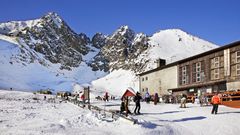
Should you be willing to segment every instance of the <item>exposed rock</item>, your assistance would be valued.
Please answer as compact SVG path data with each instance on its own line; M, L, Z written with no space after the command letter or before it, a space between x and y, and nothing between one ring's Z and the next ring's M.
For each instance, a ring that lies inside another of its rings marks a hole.
M104 70L104 71L120 69L120 68L128 70L128 69L136 71L142 69L137 69L140 67L141 63L136 63L135 61L139 54L140 54L145 50L147 49L148 45L148 38L147 36L143 34L139 34L135 35L135 32L132 30L127 26L122 26L111 35L103 40L100 40L106 42L104 46L103 44L102 47L99 53L95 56L93 61L89 65L93 67L95 71L96 70ZM98 37L102 37L102 35L98 35ZM102 39L104 38L99 38Z
M43 54L46 59L53 63L59 63L61 64L63 69L71 69L71 67L78 67L82 60L82 55L86 55L88 53L89 49L88 44L90 43L90 39L84 34L79 34L79 35L72 31L68 25L55 13L48 13L48 14L39 19L32 25L28 26L29 25L24 25L25 27L21 29L19 30L21 31L14 31L13 35L9 29L9 31L8 35L15 36L21 39L23 41L20 43L28 45L31 49L33 49L37 52Z

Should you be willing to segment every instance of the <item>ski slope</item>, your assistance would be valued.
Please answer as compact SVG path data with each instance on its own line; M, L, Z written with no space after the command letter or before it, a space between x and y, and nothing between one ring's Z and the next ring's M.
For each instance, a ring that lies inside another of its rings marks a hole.
M94 135L98 134L109 135L123 135L127 134L136 135L157 135L161 134L166 135L206 135L208 134L235 135L239 134L240 129L239 125L240 109L234 109L222 106L219 107L219 113L215 115L210 114L212 106L202 107L198 104L187 104L187 108L179 108L179 104L161 104L153 105L152 103L148 104L141 102L141 111L142 115L130 116L138 120L138 124L134 125L121 119L117 119L116 121L107 121L103 119L99 113L80 108L70 103L61 102L51 103L43 99L43 95L36 95L26 92L10 91L0 90L0 131L1 135L8 135L12 134L21 135L28 135L32 134L36 135L47 134L55 135L72 134L77 134L84 135L82 134ZM107 102L94 100L91 104L101 107L105 107L106 110L111 109L119 109L121 101L117 100ZM134 108L134 104L131 102L129 107L132 112ZM33 100L33 98L38 98L39 100ZM51 96L46 97L50 98Z

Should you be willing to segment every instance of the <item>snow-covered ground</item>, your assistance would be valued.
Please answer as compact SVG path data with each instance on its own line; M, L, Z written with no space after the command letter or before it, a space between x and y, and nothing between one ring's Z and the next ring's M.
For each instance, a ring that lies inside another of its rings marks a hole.
M132 87L134 90L139 91L139 83L138 78L133 71L125 70L119 69L121 70L117 70L113 71L109 74L99 79L92 81L91 85L94 87L92 88L103 91L108 91L110 94L118 96L121 96L125 91L128 87Z
M107 73L101 71L93 72L91 68L85 63L81 63L78 68L72 68L72 71L64 70L60 70L60 64L53 64L43 58L42 54L37 53L33 50L31 50L32 54L35 54L37 58L38 58L45 62L47 66L42 65L36 60L32 63L19 61L24 58L20 57L21 53L21 49L20 49L18 44L15 44L16 40L8 38L9 41L1 40L2 35L0 33L0 65L1 63L0 70L1 75L0 78L0 88L5 89L9 89L11 88L21 90L33 90L46 89L50 88L56 90L54 91L59 91L64 90L71 91L73 84L78 83L89 83L93 80L105 76ZM88 59L92 53L90 53L83 58ZM23 60L28 61L32 58L27 57Z
M179 108L179 105L173 104L161 104L155 105L151 104L141 103L142 107L141 112L144 115L130 116L138 119L138 124L134 125L121 119L117 119L116 121L103 121L100 114L79 107L70 103L60 102L52 103L43 100L43 95L36 95L27 92L9 91L0 90L0 133L4 135L13 134L22 134L26 135L31 134L85 134L92 135L98 134L117 135L122 134L145 135L143 134L157 135L161 134L168 135L177 135L181 134L188 135L203 135L207 134L236 135L239 133L240 129L239 125L240 109L234 109L222 106L219 107L219 113L215 115L210 114L211 106L205 107L201 107L197 104L187 104L188 108ZM119 109L120 101L112 101L105 103L102 101L93 101L93 104L106 109ZM130 110L133 110L134 106L130 106ZM33 98L37 98L40 100L33 100ZM50 99L50 96L46 97Z

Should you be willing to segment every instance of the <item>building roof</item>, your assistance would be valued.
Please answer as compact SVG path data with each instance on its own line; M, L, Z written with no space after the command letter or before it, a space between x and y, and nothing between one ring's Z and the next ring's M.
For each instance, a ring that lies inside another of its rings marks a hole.
M133 89L129 87L130 88L127 88L122 97L129 96L135 96L136 95L134 90Z
M161 70L165 68L172 67L170 66L175 66L177 65L185 62L188 61L201 57L211 54L215 52L216 52L232 47L239 45L240 45L240 41L235 41L237 42L233 42L229 44L225 45L221 47L216 48L202 53L189 57L175 62L168 64L164 66L158 67L154 69L138 74L140 76L141 76L157 71Z

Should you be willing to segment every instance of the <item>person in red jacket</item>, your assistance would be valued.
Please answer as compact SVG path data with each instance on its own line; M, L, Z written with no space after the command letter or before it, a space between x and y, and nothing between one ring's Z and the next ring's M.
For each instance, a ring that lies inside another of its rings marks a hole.
M85 97L83 92L82 95L81 94L80 98L84 104L85 102Z
M213 106L212 111L211 113L214 114L214 113L217 114L218 110L218 106L220 103L220 98L217 94L216 92L214 96L213 96L211 101Z

